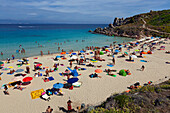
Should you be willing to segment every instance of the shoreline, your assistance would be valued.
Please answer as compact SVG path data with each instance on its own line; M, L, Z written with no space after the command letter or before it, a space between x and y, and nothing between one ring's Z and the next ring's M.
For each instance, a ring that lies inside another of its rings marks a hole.
M54 83L59 82L64 83L63 79L66 79L66 77L62 77L58 75L59 72L63 72L69 64L68 62L69 58L67 56L67 60L60 60L59 63L64 64L64 67L59 66L59 71L49 74L55 78L54 81L46 83L43 82L41 78L34 78L33 82L22 92L9 89L10 95L6 96L1 92L0 98L4 104L0 107L4 107L5 112L7 113L10 109L8 110L5 104L12 103L15 98L21 101L15 107L14 112L17 111L20 113L21 111L19 108L22 104L24 98L25 104L22 108L29 113L30 112L38 113L44 110L49 104L55 111L53 112L61 112L56 106L62 107L66 108L66 102L70 97L73 102L73 106L74 110L79 104L83 103L91 105L92 104L96 105L102 102L114 92L120 93L127 90L127 86L139 80L142 84L150 80L157 81L162 78L169 73L168 67L169 66L162 61L157 59L161 57L165 60L168 59L168 55L163 55L163 51L154 50L156 51L151 55L146 55L146 58L142 58L150 62L144 64L140 62L140 59L136 59L134 63L126 62L124 58L117 58L120 54L116 55L116 64L113 68L117 70L126 69L130 69L132 75L125 77L120 76L116 73L117 77L113 77L109 76L102 72L101 74L102 78L89 78L88 74L94 73L94 69L101 69L99 68L90 68L85 66L79 65L77 66L88 69L85 71L78 71L78 73L83 74L79 78L83 83L80 88L74 88L74 90L70 90L62 89L64 96L61 97L57 96L51 96L51 101L47 102L40 99L31 100L30 93L32 91L43 88L44 90L50 88ZM58 63L50 59L57 55L62 55L59 53L55 54L46 55L40 56L42 55L29 57L29 62L31 65L29 66L32 71L33 67L33 62L37 61L43 63L43 67L45 66L52 67L54 63ZM113 69L107 66L107 62L111 62L111 57L107 57L106 54L100 57L106 59L106 62L97 62L93 65L102 65L102 70L109 68ZM0 85L10 82L13 77L5 74L9 71L4 71ZM24 69L25 71L25 66L18 67L15 65L18 59L14 59L14 63L6 64L5 65L14 67L14 69ZM146 70L143 72L136 70L142 66L140 65L146 65ZM28 76L33 76L35 72L31 72ZM170 49L170 45L166 45L167 49ZM15 104L14 105L10 104L11 108L13 108ZM86 56L90 59L92 55ZM37 56L39 59L32 59ZM122 51L127 51L124 47ZM155 46L159 48L159 45ZM27 106L31 106L28 109ZM78 52L77 50L73 52ZM132 50L138 48L137 47ZM136 41L131 42L137 42ZM154 71L157 70L157 72ZM40 72L43 73L45 72Z

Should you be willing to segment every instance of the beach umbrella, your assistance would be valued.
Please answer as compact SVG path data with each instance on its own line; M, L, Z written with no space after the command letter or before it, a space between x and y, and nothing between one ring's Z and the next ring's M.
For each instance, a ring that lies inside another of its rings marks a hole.
M142 52L142 54L147 54L147 52Z
M124 69L123 69L119 71L119 74L123 76L126 76L127 74Z
M34 78L30 77L26 77L21 81L26 82L28 82L32 80Z
M137 58L137 56L136 55L132 55L131 58Z
M17 76L19 77L15 77L11 80L15 81L19 81L23 80L24 77L22 76Z
M78 57L74 55L74 56L71 57L71 59L77 59Z
M72 72L72 75L75 77L79 76L78 75L78 73L76 69L75 68Z
M104 54L101 50L99 54L101 55L105 55Z
M135 51L139 51L137 48Z
M61 56L56 56L56 58L61 58Z
M105 48L109 48L109 46L104 46Z
M61 83L57 83L53 85L53 88L58 89L63 88L65 86Z
M20 59L21 60L16 60L19 62L24 62L24 61Z
M36 64L36 67L38 67L42 66L42 64Z
M104 72L100 69L96 69L95 72L98 73Z
M105 51L110 52L112 52L110 50L106 49L105 50Z
M72 55L77 55L77 53L72 53Z
M116 53L121 52L119 50L115 50Z
M86 53L84 51L80 51L80 53Z
M61 54L66 54L66 52L61 52Z
M93 59L92 58L91 62L97 62L97 60Z
M124 53L128 55L127 51L126 53L125 51Z
M4 62L0 61L0 66L4 66Z
M66 81L69 83L74 83L78 81L80 79L76 78L71 78Z
M21 72L25 70L22 69L18 69L14 72Z

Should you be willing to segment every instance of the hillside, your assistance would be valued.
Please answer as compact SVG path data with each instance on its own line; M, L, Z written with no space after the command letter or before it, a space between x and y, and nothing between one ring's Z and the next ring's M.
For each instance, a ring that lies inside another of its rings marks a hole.
M129 93L125 92L124 92L120 94L114 94L111 96L105 101L100 105L96 106L90 106L83 112L96 113L136 113L168 113L170 110L170 80L169 80L162 83L155 85L151 85L143 86L143 87L131 90Z
M139 38L147 36L153 36L166 37L170 37L170 9L168 10L156 11L152 11L152 10L148 13L141 14L133 16L134 17L129 17L125 19L123 18L115 18L113 24L109 24L108 27L102 28L96 28L94 31L90 31L94 33L109 35L110 36L114 35L115 36L121 36L126 37Z

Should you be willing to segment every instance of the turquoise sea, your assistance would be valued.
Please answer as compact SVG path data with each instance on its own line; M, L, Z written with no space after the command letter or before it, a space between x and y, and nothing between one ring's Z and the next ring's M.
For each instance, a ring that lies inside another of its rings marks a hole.
M76 24L46 24L42 24L44 25L38 24L23 24L25 25L19 24L3 24L1 25L0 26L0 52L3 52L3 55L0 55L0 60L4 60L8 58L11 58L12 54L16 57L14 58L20 58L39 55L41 50L45 54L49 53L48 52L49 49L50 53L56 53L61 52L62 48L66 51L68 51L72 49L75 51L80 50L85 47L88 46L102 46L109 45L113 43L113 41L117 41L117 43L119 43L135 40L130 38L116 37L111 37L103 35L96 34L92 34L88 32L90 29L93 30L98 27L104 27L108 26L103 24L102 25L98 24L92 25L94 24L82 24L84 25ZM23 48L26 50L25 54L17 53L16 51L20 49ZM61 47L60 51L58 51L58 47ZM58 43L62 43L62 45L58 45ZM86 40L83 43L82 40ZM38 46L42 45L42 47ZM78 40L78 42L75 41Z

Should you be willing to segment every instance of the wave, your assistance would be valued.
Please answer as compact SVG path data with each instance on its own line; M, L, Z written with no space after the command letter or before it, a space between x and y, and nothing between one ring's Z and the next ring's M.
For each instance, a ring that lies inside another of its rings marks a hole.
M33 28L37 26L35 26L17 26L20 28Z

